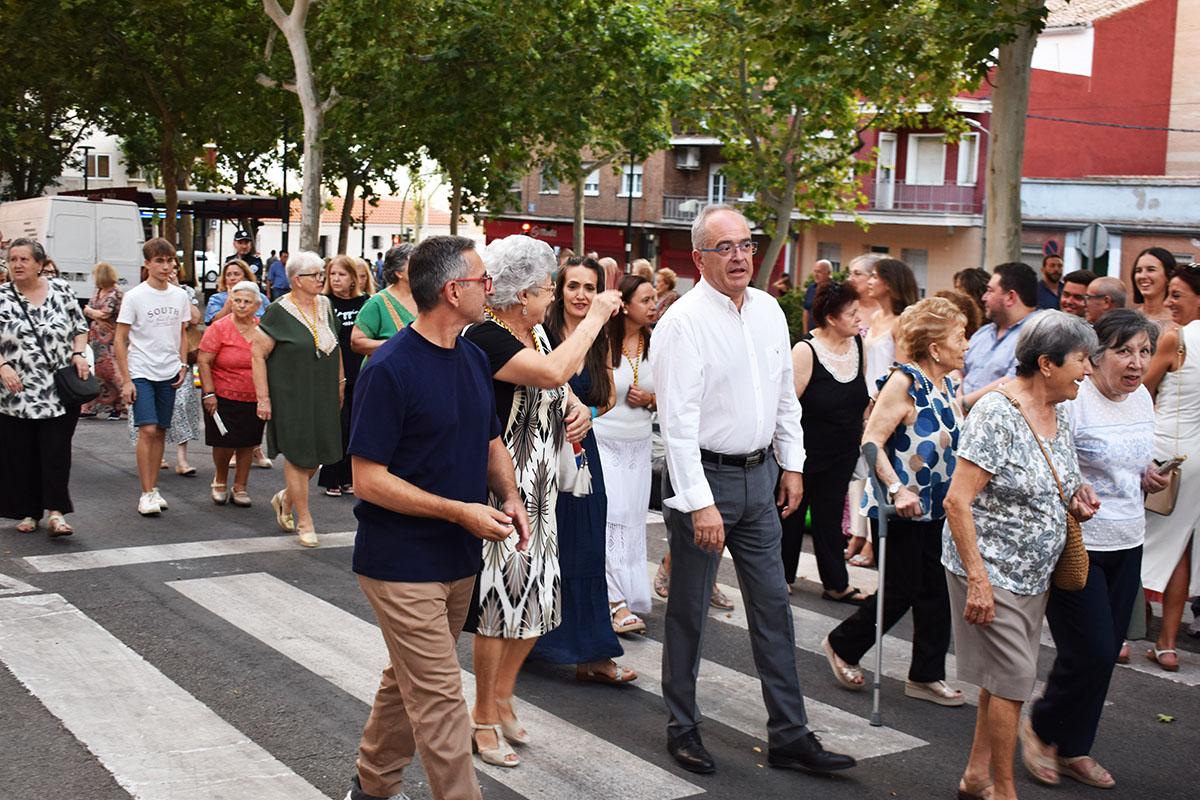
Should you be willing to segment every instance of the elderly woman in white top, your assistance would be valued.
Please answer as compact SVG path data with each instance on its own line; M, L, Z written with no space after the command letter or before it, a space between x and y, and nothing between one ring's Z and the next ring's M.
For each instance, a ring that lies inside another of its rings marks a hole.
M1026 765L1037 781L1054 786L1062 774L1094 787L1108 788L1116 784L1109 773L1089 756L1113 671L1138 590L1145 525L1143 493L1160 491L1168 481L1156 472L1152 463L1154 443L1154 411L1151 397L1141 381L1157 345L1158 326L1139 311L1118 308L1103 315L1094 326L1101 348L1092 358L1094 373L1084 380L1076 399L1068 403L1082 478L1094 488L1100 504L1096 515L1081 526L1089 557L1088 581L1081 591L1068 591L1052 586L1046 613L1058 652L1042 698L1034 703L1030 717L1033 734L1025 737Z
M1010 800L1016 797L1012 764L1022 706L1032 692L1037 676L1037 658L1051 575L1066 542L1066 510L1059 496L1059 481L1077 519L1087 519L1095 511L1094 494L1077 491L1082 483L1065 401L1076 398L1082 379L1091 372L1090 356L1097 348L1097 337L1081 318L1050 309L1025 326L1016 344L1016 378L983 396L968 415L959 441L958 460L944 504L948 525L943 537L942 563L947 570L959 679L981 686L972 752L959 787L959 798L974 797Z

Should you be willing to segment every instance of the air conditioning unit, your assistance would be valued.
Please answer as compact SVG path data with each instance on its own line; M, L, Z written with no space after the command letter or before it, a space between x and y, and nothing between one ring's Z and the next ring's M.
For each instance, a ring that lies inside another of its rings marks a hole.
M697 146L686 146L676 149L676 168L683 170L698 170L700 167L700 148Z

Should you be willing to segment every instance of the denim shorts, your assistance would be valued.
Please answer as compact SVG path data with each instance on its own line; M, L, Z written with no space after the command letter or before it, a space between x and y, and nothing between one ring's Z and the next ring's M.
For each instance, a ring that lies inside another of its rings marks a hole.
M136 394L133 406L133 418L135 427L154 424L164 430L170 428L173 414L176 389L171 386L172 380L158 381L142 378L133 378Z

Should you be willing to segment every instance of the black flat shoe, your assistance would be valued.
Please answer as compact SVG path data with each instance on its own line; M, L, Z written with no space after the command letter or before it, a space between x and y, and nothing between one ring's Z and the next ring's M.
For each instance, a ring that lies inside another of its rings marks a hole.
M863 605L869 597L856 588L850 587L846 593L840 596L834 595L828 591L823 591L822 598L826 600L857 606Z
M711 756L702 743L699 733L695 729L668 740L667 749L678 765L691 772L705 774L715 772L715 764Z
M768 749L768 764L773 767L805 770L824 773L847 769L856 766L856 760L849 756L835 753L824 750L819 740L812 732L784 747Z

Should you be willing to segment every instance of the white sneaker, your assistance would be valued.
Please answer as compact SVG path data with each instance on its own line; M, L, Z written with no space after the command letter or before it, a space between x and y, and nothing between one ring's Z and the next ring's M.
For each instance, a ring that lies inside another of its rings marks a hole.
M156 499L154 490L149 492L143 492L140 497L138 505L138 513L144 516L157 515L161 513L161 507L159 503Z
M161 495L157 487L155 487L152 491L154 498L158 505L161 511L166 511L169 507L167 502Z

